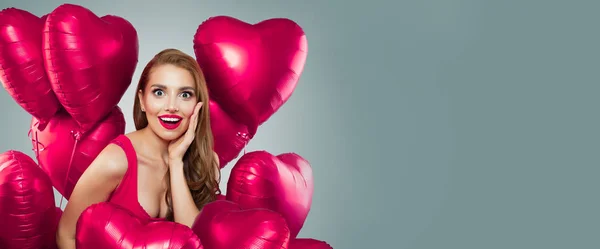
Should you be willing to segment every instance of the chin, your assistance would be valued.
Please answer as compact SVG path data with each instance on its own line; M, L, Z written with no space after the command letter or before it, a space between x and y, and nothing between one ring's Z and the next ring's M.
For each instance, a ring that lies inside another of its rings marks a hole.
M181 124L178 128L170 130L164 127L160 124L156 123L149 124L149 125L151 129L157 136L166 141L170 141L175 140L179 138L183 135L185 131L182 127Z
M179 138L183 135L183 132L180 132L166 131L163 129L161 130L154 130L155 133L162 139L166 141L171 141L175 140Z

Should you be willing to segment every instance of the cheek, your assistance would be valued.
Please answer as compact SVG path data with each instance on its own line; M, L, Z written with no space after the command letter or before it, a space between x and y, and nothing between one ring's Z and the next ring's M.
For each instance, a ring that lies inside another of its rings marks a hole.
M192 101L187 101L187 102L181 105L181 110L186 117L189 118L193 115L194 110L196 103Z
M161 111L163 106L160 100L158 100L154 99L154 100L145 102L146 113L150 115L158 115L160 111Z

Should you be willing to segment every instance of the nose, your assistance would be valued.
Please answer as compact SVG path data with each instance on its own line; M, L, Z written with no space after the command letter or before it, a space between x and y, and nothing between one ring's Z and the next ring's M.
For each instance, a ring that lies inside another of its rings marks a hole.
M177 98L171 97L168 102L165 109L168 112L178 112L179 110L177 104Z
M174 107L167 107L166 110L168 112L178 112L179 110L178 108Z

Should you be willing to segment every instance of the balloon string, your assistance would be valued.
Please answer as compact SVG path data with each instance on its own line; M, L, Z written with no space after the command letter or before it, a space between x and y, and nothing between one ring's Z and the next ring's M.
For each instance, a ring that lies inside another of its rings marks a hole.
M38 134L36 130L35 132L35 140L36 144L35 145L36 149L35 147L36 153L36 160L38 161L38 165L40 161L39 156L39 145Z
M71 154L68 166L67 171L65 178L63 189L66 193L68 191L66 191L68 180L69 174L71 169L75 151L77 147L78 142L80 137L80 134L77 132L71 131L71 132L74 137L75 141ZM64 198L64 194L63 196L62 194L60 204L59 203L59 208L62 208L62 202Z

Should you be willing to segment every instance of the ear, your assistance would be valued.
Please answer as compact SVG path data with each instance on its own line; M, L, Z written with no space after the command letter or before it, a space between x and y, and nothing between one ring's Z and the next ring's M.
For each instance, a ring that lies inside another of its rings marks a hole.
M144 96L143 95L142 90L138 90L138 98L140 106L141 109L144 110L145 110L144 102L143 100Z

